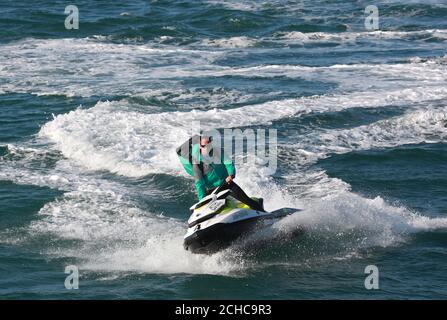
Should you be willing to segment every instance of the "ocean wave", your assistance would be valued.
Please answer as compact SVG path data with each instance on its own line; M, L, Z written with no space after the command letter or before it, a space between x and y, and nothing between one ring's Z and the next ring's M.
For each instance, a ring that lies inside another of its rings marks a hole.
M407 41L424 40L434 40L443 41L447 39L447 30L443 29L435 29L431 30L403 31L382 30L367 32L369 31L359 32L349 32L331 33L317 32L305 33L296 31L286 32L278 32L273 38L274 40L278 40L290 42L299 42L303 43L320 42L334 42L338 43L353 42L360 40L403 40Z
M425 30L402 31L396 30L358 31L334 32L312 32L290 31L285 31L275 32L272 36L255 37L239 36L227 38L204 39L192 43L191 45L199 44L199 46L219 47L227 49L256 47L257 48L268 48L272 46L286 46L299 44L326 45L329 43L339 46L347 44L348 45L367 43L371 44L383 41L391 42L394 41L410 41L420 43L428 42L432 43L437 42L444 42L447 38L447 29L427 29Z
M283 118L316 112L338 111L348 108L363 106L367 107L409 104L419 104L423 101L429 101L446 97L447 93L445 87L421 87L403 90L389 91L373 91L341 95L313 97L270 102L225 110L216 109L205 111L195 110L187 112L173 112L150 114L145 115L137 112L127 112L120 110L120 102L100 102L90 109L79 109L59 116L42 127L39 136L53 142L63 155L78 162L87 168L95 170L106 170L123 175L138 176L159 172L168 173L180 171L174 151L179 141L185 140L191 135L193 124L199 120L204 129L221 128L223 123L228 128L254 125L267 124ZM117 133L111 136L110 132Z
M125 175L140 175L155 172L177 175L181 173L176 157L170 158L163 150L172 149L182 136L188 134L186 129L190 119L205 117L214 126L226 119L225 112L232 112L241 116L232 124L239 127L244 118L259 123L293 114L299 104L295 101L295 108L289 109L289 113L273 114L268 105L243 107L238 110L203 112L196 111L145 115L131 111L123 112L116 103L99 103L91 109L80 109L57 117L42 128L40 139L60 140L57 148L68 158L59 160L58 165L43 178L36 172L30 176L19 166L10 170L11 176L22 171L23 183L39 183L63 187L67 192L55 201L47 203L39 212L38 218L29 225L30 236L50 235L55 239L79 241L77 245L65 247L63 240L47 249L46 255L79 259L79 266L85 271L211 274L238 276L254 267L249 257L239 253L240 247L232 248L211 256L196 256L182 249L182 236L185 230L183 220L171 218L141 207L134 197L135 191L132 186L107 179L100 179L92 172L85 171L84 166L113 171L117 167ZM295 177L286 175L286 181L293 179L305 188L308 196L286 190L294 184L277 185L273 177L256 167L240 166L237 182L251 194L264 197L267 210L288 205L305 209L277 223L257 240L268 240L277 235L292 234L298 228L303 228L314 243L332 243L331 249L315 245L311 255L324 256L335 250L337 256L379 246L387 247L400 244L414 233L447 228L447 219L424 217L403 207L392 206L381 198L370 199L351 193L349 185L338 179L330 178L323 172L316 172L302 167ZM323 157L331 153L391 146L446 138L446 108L418 109L400 116L345 130L329 130L304 137L302 143L289 147ZM354 95L308 98L307 112L331 110L331 98L342 102L339 109L357 106L365 96L374 96L376 100L368 106L400 101L405 96L410 101L420 101L420 96L396 92L386 97L366 92L355 99ZM14 153L30 155L16 158L26 167L34 153L39 155L39 147L23 148L10 146ZM306 256L308 249L298 249L293 254ZM153 167L149 170L143 166L148 163ZM55 179L51 176L62 177L66 180ZM441 88L437 94L445 96ZM421 88L419 94L426 92ZM258 114L263 108L265 113ZM160 161L153 161L158 156Z
M266 78L281 77L319 81L323 78L328 82L344 85L343 89L351 86L357 90L363 90L372 84L379 86L388 86L388 78L392 79L394 86L400 83L404 86L408 85L408 79L434 82L445 79L445 64L393 63L371 64L365 63L349 64L339 64L330 66L312 67L297 65L264 64L245 67L219 65L218 60L227 56L228 52L219 50L180 49L173 46L161 46L145 44L119 44L99 41L92 39L67 39L45 40L28 39L16 43L0 46L0 53L5 59L0 69L0 94L11 93L29 93L41 95L65 95L69 97L114 96L151 96L165 100L166 92L170 92L175 97L167 102L175 103L176 96L187 95L189 90L183 84L184 79L197 79L223 77ZM202 98L197 90L197 99L204 99L204 103L212 103L215 98L217 103L240 103L246 101L239 92L240 98L232 99L231 96L236 89L224 89L225 92L214 91L208 98L206 91ZM365 84L365 77L369 82Z
M239 37L224 38L218 39L206 39L201 41L200 43L201 45L210 46L215 46L225 48L245 48L254 46L258 41L255 39L250 38L246 36L243 36Z
M318 131L301 138L298 144L291 146L291 148L305 151L304 163L315 162L316 160L324 158L333 153L339 154L359 150L368 150L378 148L389 148L407 144L432 143L445 142L447 138L447 107L416 110L397 117L378 121L368 125L359 126L349 129L335 129Z

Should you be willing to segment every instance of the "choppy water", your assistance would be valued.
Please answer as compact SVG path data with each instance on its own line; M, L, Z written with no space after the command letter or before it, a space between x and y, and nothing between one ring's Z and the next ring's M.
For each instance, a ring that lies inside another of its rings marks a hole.
M366 31L364 25L366 1L96 1L76 0L80 13L80 30L64 30L66 1L0 1L0 298L138 298L155 299L178 298L283 298L445 298L447 293L447 195L447 83L447 1L378 1L381 31ZM189 135L191 123L197 119L210 128L274 128L278 130L279 170L273 175L254 167L239 166L237 181L250 194L264 197L267 210L292 205L304 210L281 221L273 227L286 235L282 241L266 244L255 250L230 249L212 256L194 256L181 248L188 208L195 200L192 181L183 173L173 149ZM380 269L380 290L369 291L364 288L364 268L372 263ZM79 291L64 289L66 265L78 265L81 275ZM300 225L307 230L302 237L290 239L287 235Z

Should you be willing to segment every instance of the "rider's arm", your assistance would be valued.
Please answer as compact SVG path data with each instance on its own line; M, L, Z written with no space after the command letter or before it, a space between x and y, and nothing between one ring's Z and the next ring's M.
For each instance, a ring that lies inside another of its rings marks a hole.
M231 175L234 179L236 172L235 167L233 161L230 159L224 154L222 154L222 163L224 164L229 175L230 177Z
M205 183L202 171L199 166L198 164L193 164L193 170L195 181L195 186L199 200L206 196L206 190Z
M197 191L198 199L200 200L206 196L206 189L204 184L203 181L197 181L196 180L195 185Z

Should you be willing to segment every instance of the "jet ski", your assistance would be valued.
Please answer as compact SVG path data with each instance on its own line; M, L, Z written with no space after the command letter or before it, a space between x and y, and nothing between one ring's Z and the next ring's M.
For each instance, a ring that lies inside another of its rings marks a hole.
M223 190L223 186L220 186L207 196L190 208L191 215L188 221L188 229L184 239L184 248L194 253L205 254L211 254L230 246L232 242L252 232L259 227L266 226L275 222L284 217L301 210L293 208L282 208L271 212L257 211L244 204L233 197L231 190L227 189Z

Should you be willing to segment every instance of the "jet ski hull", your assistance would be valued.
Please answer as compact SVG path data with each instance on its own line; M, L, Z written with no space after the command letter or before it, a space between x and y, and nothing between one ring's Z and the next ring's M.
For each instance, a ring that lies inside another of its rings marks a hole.
M204 229L199 229L189 236L184 239L184 248L194 253L205 254L211 254L226 248L234 241L242 237L255 229L260 219L261 218L256 217L252 218L230 223L217 223Z
M220 192L216 191L204 198L198 203L192 206L190 210L192 213L188 221L188 229L184 239L184 248L193 253L211 254L226 248L234 241L253 231L260 225L270 224L279 219L298 211L300 209L290 208L283 208L270 212L254 210L232 197L230 190L224 190Z

